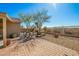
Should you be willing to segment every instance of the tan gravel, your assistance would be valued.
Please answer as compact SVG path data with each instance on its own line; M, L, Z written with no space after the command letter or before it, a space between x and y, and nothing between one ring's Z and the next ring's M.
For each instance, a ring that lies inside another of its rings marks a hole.
M33 56L76 56L79 54L74 50L72 50L68 48L58 45L43 39L34 39L36 40L32 40L25 43L16 43L9 46L3 49L0 49L0 55L5 56L10 56L8 55L15 56L27 56L25 55L30 56L28 55Z
M56 39L53 35L47 34L47 35L42 37L42 39L44 39L56 44L66 47L73 50L77 51L78 55L79 53L79 38L71 37L64 36L60 36L57 38Z

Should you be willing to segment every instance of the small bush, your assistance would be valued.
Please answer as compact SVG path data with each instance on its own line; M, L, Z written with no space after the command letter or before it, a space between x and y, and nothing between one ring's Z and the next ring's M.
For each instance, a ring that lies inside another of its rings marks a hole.
M18 35L14 33L9 36L10 38L14 38L18 36Z
M65 32L65 34L69 34L69 35L74 33L69 32Z
M60 37L59 36L58 33L55 33L54 36L56 38Z
M6 47L2 45L1 47L0 45L0 49L4 48Z

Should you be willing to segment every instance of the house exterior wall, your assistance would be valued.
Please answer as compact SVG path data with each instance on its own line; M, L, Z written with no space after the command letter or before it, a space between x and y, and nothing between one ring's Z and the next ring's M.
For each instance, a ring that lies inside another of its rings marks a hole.
M8 37L12 34L19 34L20 32L20 24L19 23L15 23L8 21L7 22L7 37Z
M1 31L1 32L3 36L3 45L6 46L7 46L8 39L7 38L9 35L15 33L15 34L19 34L20 32L20 24L15 22L11 22L10 19L8 19L6 15L8 14L4 13L1 13L0 11L0 19L4 21L1 23L0 22L0 26L2 26L3 27Z
M7 46L7 42L6 35L7 37L6 33L7 35L6 28L6 19L7 21L6 17L6 13L0 13L0 19L4 20L3 21L3 23L1 24L0 25L2 25L2 27L3 27L1 33L2 31L3 41L3 45L6 46Z
M9 37L10 34L16 33L15 34L19 34L20 33L20 24L15 22L11 22L11 21L9 21L9 19L7 18L5 13L0 13L0 19L2 19L2 20L6 20L6 21L4 21L3 23L0 23L0 26L3 26L4 29L0 30L0 33L2 33L4 37L5 36L5 37ZM4 31L7 31L3 34ZM8 34L5 36L4 34ZM5 24L5 22L7 23ZM5 26L6 26L6 29ZM5 30L3 31L3 30ZM4 25L4 26L3 26Z

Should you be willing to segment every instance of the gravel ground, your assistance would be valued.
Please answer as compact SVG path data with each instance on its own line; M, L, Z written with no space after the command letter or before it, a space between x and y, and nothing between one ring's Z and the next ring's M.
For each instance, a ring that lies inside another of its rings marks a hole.
M32 40L24 43L18 43L12 44L9 46L3 49L0 49L0 55L5 56L30 56L28 55L33 56L76 56L79 54L74 50L72 50L68 48L58 45L43 39L34 39L36 40Z
M66 47L73 50L77 51L79 55L79 38L72 37L62 36L57 37L59 38L54 38L54 36L52 35L45 35L47 36L43 36L42 38L56 44Z

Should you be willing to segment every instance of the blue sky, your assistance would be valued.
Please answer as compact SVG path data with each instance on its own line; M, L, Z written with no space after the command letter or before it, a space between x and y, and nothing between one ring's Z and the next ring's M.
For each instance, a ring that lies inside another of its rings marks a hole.
M20 3L16 4L18 3L12 3L14 4L10 3L12 4L8 3L10 4L5 3L7 4L0 4L0 12L6 12L9 16L14 17L18 17L19 12L20 13L23 13L28 14L29 13L33 13L44 8L48 10L48 15L52 16L49 20L49 22L44 24L44 26L51 26L49 27L58 26L66 26L79 25L79 4L77 3L59 3L55 4L49 3Z

